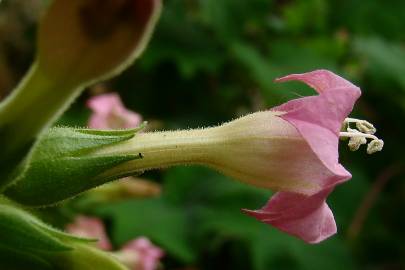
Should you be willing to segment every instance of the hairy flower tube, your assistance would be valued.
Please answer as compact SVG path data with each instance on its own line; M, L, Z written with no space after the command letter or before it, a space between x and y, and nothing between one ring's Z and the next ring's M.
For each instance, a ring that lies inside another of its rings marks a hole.
M243 210L248 214L283 231L300 238L309 243L317 243L336 233L336 226L332 212L326 203L326 198L336 185L348 180L352 176L338 161L338 150L339 136L353 138L371 139L369 153L381 150L383 143L373 133L371 126L360 120L363 129L356 130L349 127L353 120L347 117L361 93L359 88L342 78L326 70L319 70L308 73L290 75L277 80L279 81L300 80L318 91L318 95L296 99L266 111L254 113L216 127L202 129L137 133L130 137L121 139L114 143L104 143L88 149L82 153L84 160L98 160L104 157L129 157L96 171L93 180L86 173L86 179L74 180L74 185L84 185L75 189L68 179L60 181L51 174L45 185L41 184L49 173L46 168L52 164L51 157L43 156L43 162L31 164L30 168L6 194L20 202L36 205L50 204L77 194L69 190L83 190L107 181L151 169L184 164L199 164L208 166L245 183L278 191L261 210ZM46 194L58 194L53 200L45 200ZM58 149L56 144L53 150L58 154ZM63 148L70 148L66 142ZM80 160L80 154L74 157ZM62 130L54 133L63 134ZM343 125L347 130L341 131ZM55 142L55 138L47 144ZM41 152L41 146L36 150Z

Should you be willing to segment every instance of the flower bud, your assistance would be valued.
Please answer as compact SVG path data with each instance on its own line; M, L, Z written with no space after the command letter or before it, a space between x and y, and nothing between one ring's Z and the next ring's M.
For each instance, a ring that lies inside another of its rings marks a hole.
M92 97L87 101L87 105L92 111L89 121L88 126L93 129L109 129L132 128L137 126L142 123L142 118L139 114L127 109L121 100L120 96L116 93L108 93Z
M137 57L141 54L150 38L153 29L161 10L161 0L83 0L79 1L65 0L54 0L40 23L38 42L38 57L39 65L51 76L82 82L110 77L123 70Z
M128 267L132 270L140 269L145 270L157 270L161 259L164 255L164 251L160 248L154 245L148 238L144 237L139 237L134 239L129 242L119 251L114 254L119 261Z
M97 239L96 247L97 247L103 250L111 250L112 246L109 239L107 234L102 220L96 217L92 217L80 215L76 217L74 221L66 226L66 231L71 234L81 237L93 239Z

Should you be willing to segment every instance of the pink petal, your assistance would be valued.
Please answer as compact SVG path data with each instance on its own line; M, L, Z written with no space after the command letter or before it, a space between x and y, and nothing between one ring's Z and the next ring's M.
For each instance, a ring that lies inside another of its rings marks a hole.
M123 105L119 96L117 93L106 93L108 94L103 94L91 97L87 102L87 106L93 111L96 113L103 114L107 114L111 112L114 108L124 108L124 105Z
M275 80L281 82L293 80L298 80L307 84L316 90L319 95L296 99L271 109L275 111L284 112L280 117L293 125L308 144L321 163L328 169L320 173L319 177L311 178L310 181L317 185L319 189L301 189L294 192L278 192L270 199L264 207L258 210L242 210L261 221L274 226L309 243L317 243L335 234L337 230L333 215L326 202L326 198L336 185L351 178L351 174L339 163L338 145L339 141L339 133L344 120L352 110L355 103L361 94L360 89L346 80L329 71L323 70L318 70L308 73L291 75ZM316 168L312 166L309 170Z
M155 270L157 267L161 258L164 256L163 250L153 244L148 238L144 237L139 237L127 243L121 250L125 252L131 251L138 259L136 265L131 266L133 269L142 270Z
M344 120L352 110L355 103L361 94L360 89L346 80L327 70L319 70L302 74L294 74L276 80L279 82L294 80L302 81L306 83L317 91L320 95L301 98L293 100L272 109L273 110L287 112L280 117L293 125L307 142L318 157L329 170L335 175L327 179L320 185L324 188L350 179L351 175L338 161L338 151L339 133Z
M268 202L264 207L259 210L242 210L247 214L254 217L263 222L271 225L287 233L295 236L309 243L318 243L335 234L337 230L334 218L332 212L324 200L332 190L331 187L311 196L307 196L295 193L281 192L276 193Z
M87 105L93 112L91 116L88 123L90 128L101 129L112 129L133 128L137 126L142 123L142 118L140 115L125 108L118 94L114 93L109 93L92 97L88 100Z
M107 250L111 250L112 246L106 233L102 220L95 218L83 216L78 216L73 223L67 225L66 230L67 232L81 237L98 239L97 245L100 249Z

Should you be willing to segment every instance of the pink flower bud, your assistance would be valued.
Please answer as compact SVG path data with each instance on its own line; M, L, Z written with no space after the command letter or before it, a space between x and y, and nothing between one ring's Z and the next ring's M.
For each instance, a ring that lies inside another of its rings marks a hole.
M164 252L158 247L152 244L148 238L144 237L140 237L131 241L124 246L120 251L116 253L117 258L123 263L133 270L156 270L159 264L160 260L164 255Z
M134 128L142 123L142 117L138 114L127 109L125 107L117 93L109 93L92 97L88 100L87 105L93 112L90 118L89 123L89 128L100 129L113 129Z
M66 230L67 232L81 237L98 239L97 245L100 249L107 250L111 250L112 247L108 237L105 231L104 225L101 219L91 217L83 216L77 216L73 223L67 225Z

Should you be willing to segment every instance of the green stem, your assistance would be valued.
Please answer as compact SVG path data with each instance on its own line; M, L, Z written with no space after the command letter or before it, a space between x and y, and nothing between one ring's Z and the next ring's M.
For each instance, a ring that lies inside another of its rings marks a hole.
M5 134L4 129L8 129L6 133L10 135L7 142L8 144L19 143L23 143L36 137L42 130L50 125L65 109L78 91L78 87L73 85L67 81L58 80L51 78L41 70L38 64L34 63L25 77L13 92L0 106L0 127L2 131L2 135Z
M10 174L23 159L27 154L35 140L42 130L50 126L54 121L65 109L73 99L80 91L80 87L68 81L63 81L60 79L52 78L45 73L43 71L37 63L34 63L24 78L14 91L0 105L0 144L2 151L0 158L0 187L10 180L6 180Z

